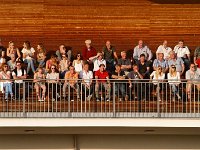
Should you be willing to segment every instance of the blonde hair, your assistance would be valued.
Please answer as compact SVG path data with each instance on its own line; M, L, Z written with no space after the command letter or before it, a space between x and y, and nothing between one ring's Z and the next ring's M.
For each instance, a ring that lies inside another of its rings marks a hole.
M162 67L160 66L158 66L155 73L155 78L158 79L158 77L163 75ZM161 72L159 72L159 68L161 68Z
M176 67L174 70L171 65L169 69L169 74L171 77L175 77L177 74Z

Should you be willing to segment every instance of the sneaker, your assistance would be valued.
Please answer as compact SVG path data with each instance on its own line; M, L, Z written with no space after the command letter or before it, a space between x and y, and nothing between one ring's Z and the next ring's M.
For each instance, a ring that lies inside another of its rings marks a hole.
M96 101L99 102L101 100L98 98L96 98Z
M109 102L110 100L110 98L106 98L106 101Z
M71 99L72 103L74 100L75 99Z
M52 98L52 101L55 101L55 98Z
M6 103L8 100L6 97L5 99Z
M58 93L56 94L57 98L60 98L60 94Z
M42 99L37 100L40 102L41 102L45 101Z
M88 101L90 101L92 97L92 95L89 95L87 98Z

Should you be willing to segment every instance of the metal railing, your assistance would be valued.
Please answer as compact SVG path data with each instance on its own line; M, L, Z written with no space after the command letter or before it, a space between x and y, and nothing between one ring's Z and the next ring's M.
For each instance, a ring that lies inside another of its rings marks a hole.
M64 84L64 80L62 80L58 83L48 83L45 81L34 83L33 80L25 80L21 83L17 83L13 79L8 82L1 80L1 90L3 90L0 94L1 95L0 102L0 117L65 117L69 118L78 117L89 117L93 118L98 117L118 118L122 117L126 118L133 117L161 117L165 118L172 117L200 117L200 92L198 87L200 83L199 81L190 81L182 80L178 86L170 85L168 80L155 82L151 82L148 80L131 80L131 87L127 79L118 81L114 80L110 80L110 86L107 82L103 83L99 82L98 86L94 80L89 89L80 79L72 88L68 82ZM37 93L36 91L36 84L39 86ZM11 86L12 90L8 88Z

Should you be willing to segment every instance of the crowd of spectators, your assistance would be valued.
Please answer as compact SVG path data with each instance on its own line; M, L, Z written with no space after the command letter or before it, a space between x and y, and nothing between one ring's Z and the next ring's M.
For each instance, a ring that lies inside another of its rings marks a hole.
M110 41L106 41L105 45L102 49L97 51L92 45L92 40L86 40L85 45L81 51L81 53L74 54L71 48L66 47L64 44L60 45L56 51L49 56L43 44L39 43L36 49L32 47L30 41L24 41L22 49L18 49L13 41L9 41L7 49L2 45L0 40L0 55L1 53L0 64L1 70L0 75L0 79L2 79L0 89L5 95L5 100L8 100L9 93L13 99L21 99L18 91L22 85L24 80L28 78L33 80L35 83L34 87L39 101L44 101L47 88L61 90L62 94L56 91L52 98L55 99L61 96L66 98L66 89L70 88L77 93L77 98L80 99L80 93L81 93L78 80L79 78L83 86L82 90L86 91L88 101L94 94L97 101L101 99L99 96L99 90L103 88L105 89L105 99L109 102L111 91L111 82L116 82L115 88L114 90L117 96L120 91L122 99L126 100L129 96L125 90L127 86L121 82L127 82L130 91L134 86L138 100L144 99L141 93L145 87L137 83L140 81L151 81L155 87L159 100L160 98L160 92L163 88L162 84L162 80L168 79L169 84L175 96L179 99L181 99L179 92L179 84L181 83L181 79L187 79L186 92L190 95L193 83L197 89L200 90L200 85L198 80L200 79L200 47L197 47L194 52L194 60L192 61L190 57L191 52L181 39L173 49L169 47L166 40L158 47L155 56L147 45L141 40L138 41L138 45L135 46L132 52L132 56L127 56L127 51L121 51L119 57L115 48ZM25 87L25 93L27 97L28 92L28 87ZM60 79L63 79L64 83L60 87ZM14 83L10 79L14 79Z

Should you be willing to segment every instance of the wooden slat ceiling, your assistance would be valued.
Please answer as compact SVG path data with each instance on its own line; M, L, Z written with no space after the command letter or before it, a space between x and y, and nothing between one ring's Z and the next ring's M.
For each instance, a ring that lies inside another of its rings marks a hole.
M160 43L161 44L164 39L168 39L170 47L174 47L179 39L184 39L186 43L192 51L199 45L200 37L200 5L193 0L192 3L167 3L167 0L164 3L160 0L160 4L158 0L91 0L37 0L2 0L0 4L0 36L2 39L4 45L7 45L8 41L13 40L19 48L22 45L24 40L30 40L33 46L36 47L37 43L43 42L49 51L57 49L58 45L63 43L67 45L72 46L74 51L80 51L84 45L85 39L92 39L94 47L100 50L104 44L104 43L108 38L115 45L118 51L132 49L135 45L138 39L143 39L154 52Z

